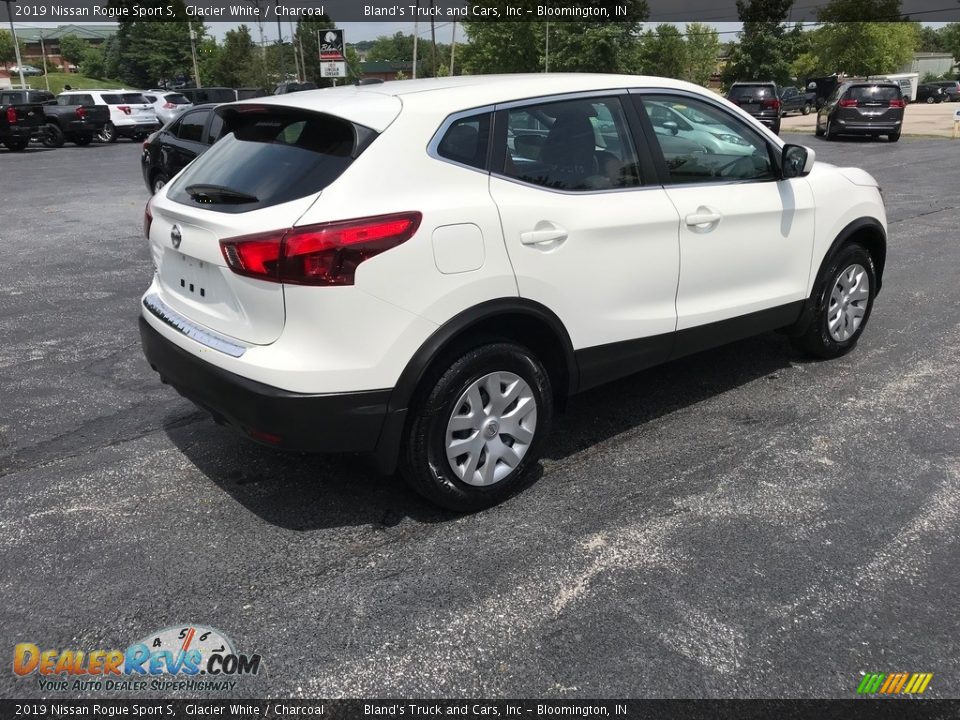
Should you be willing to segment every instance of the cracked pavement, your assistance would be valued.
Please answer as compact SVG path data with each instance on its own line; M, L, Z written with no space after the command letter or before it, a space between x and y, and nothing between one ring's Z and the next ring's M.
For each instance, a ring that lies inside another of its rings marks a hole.
M883 185L890 223L890 247L883 289L858 350L835 362L815 363L799 357L774 333L674 362L577 397L558 420L539 482L500 507L469 517L450 516L421 502L397 480L379 477L357 458L287 455L257 446L219 427L157 379L141 357L136 324L139 297L152 271L141 228L146 193L139 172L139 143L0 154L0 477L0 653L28 640L46 648L120 648L158 628L194 622L222 629L242 652L261 652L267 673L239 683L236 696L511 697L853 697L861 672L934 672L927 697L960 695L956 601L960 585L957 539L960 508L960 245L956 238L960 168L950 141L906 138L897 143L794 138L815 148L821 161L867 168ZM39 697L35 678L21 679L0 671L0 697Z

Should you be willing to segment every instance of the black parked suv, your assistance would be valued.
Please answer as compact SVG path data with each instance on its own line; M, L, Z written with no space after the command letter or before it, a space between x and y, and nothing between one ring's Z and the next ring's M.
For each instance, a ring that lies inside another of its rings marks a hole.
M901 134L905 103L899 85L889 81L847 81L838 86L819 111L815 131L817 136L825 136L829 141L839 135L852 134L877 136L886 135L891 143L898 141Z
M774 133L779 134L780 130L782 113L782 105L776 82L735 82L730 88L727 95L727 99L758 120L772 129Z
M218 104L206 104L192 107L166 126L149 136L143 145L141 163L144 180L151 193L155 193L191 161L206 151L220 136L223 126L222 118L212 111Z

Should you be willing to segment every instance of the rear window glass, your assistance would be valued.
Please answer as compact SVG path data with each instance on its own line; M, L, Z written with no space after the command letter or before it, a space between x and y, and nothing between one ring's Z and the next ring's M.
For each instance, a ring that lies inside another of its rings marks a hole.
M901 98L901 92L899 88L892 86L863 85L850 87L845 94L847 98L859 101L869 101L874 100L883 101L887 101Z
M441 157L480 169L484 169L486 165L490 123L490 114L484 114L456 120L449 128L444 135L438 146L437 151Z
M352 162L357 146L373 136L373 131L330 115L294 110L259 110L229 111L225 136L188 166L170 188L167 196L176 202L221 212L240 213L284 203L321 191L339 177Z
M732 99L737 99L750 97L759 98L764 98L773 97L774 93L773 87L768 85L736 85L731 88L728 97Z
M181 94L167 94L164 99L167 102L175 105L190 104L190 100Z
M102 97L105 103L110 105L131 104L145 104L148 102L141 93L116 93L114 94L103 94Z

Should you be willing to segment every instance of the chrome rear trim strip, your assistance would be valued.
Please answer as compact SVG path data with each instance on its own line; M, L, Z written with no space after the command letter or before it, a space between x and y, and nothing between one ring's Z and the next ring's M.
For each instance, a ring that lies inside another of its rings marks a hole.
M203 328L189 320L171 308L159 298L158 294L152 293L143 298L143 305L155 316L171 327L205 346L236 358L241 357L248 347L214 332Z

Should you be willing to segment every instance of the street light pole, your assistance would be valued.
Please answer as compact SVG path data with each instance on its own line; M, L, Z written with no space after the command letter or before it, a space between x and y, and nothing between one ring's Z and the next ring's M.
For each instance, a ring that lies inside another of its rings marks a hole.
M25 89L26 85L23 70L23 66L19 49L19 45L13 21L13 14L11 10L11 0L6 0L6 5L12 36L17 64L20 80L21 88Z
M192 22L188 21L189 34L190 38L192 60L195 82L197 88L202 88L202 84L199 72L196 51L196 34L192 26Z

